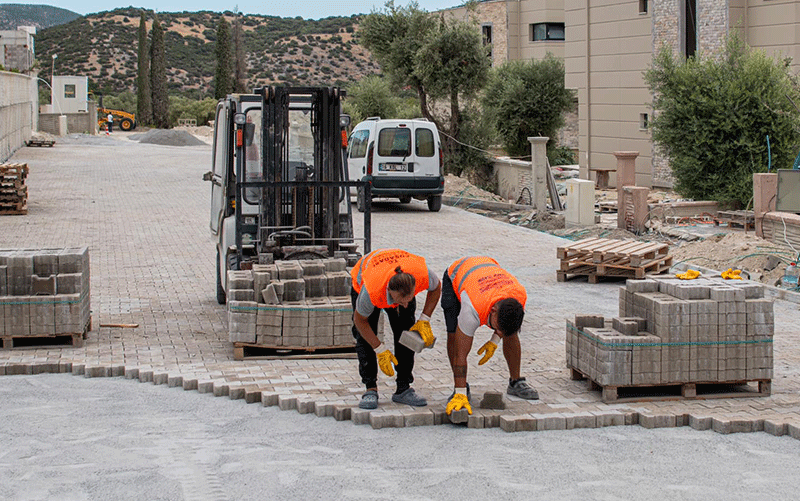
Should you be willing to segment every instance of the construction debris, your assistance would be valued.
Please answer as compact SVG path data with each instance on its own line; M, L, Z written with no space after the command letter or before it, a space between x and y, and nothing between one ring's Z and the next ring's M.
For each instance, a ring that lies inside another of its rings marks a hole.
M672 259L669 255L669 246L663 243L641 242L634 240L617 240L601 238L589 238L557 248L557 256L561 261L560 268L557 272L557 279L560 283L576 276L587 276L590 283L596 283L600 277L644 278L647 273L658 274L668 270L672 264Z

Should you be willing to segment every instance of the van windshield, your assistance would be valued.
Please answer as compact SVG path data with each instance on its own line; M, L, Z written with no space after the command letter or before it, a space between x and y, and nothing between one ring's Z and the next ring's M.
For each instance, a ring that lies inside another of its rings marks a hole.
M402 126L397 128L385 128L380 131L378 141L378 155L386 157L391 156L406 157L411 155L411 130Z

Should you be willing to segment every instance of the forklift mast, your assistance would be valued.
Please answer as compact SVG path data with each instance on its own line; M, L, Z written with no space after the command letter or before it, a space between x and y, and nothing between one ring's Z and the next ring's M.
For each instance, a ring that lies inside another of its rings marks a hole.
M245 248L254 248L258 261L262 255L270 255L266 260L323 258L347 254L349 262L357 256L352 224L352 211L350 201L350 186L363 186L365 182L348 180L342 132L349 122L341 112L341 100L345 92L335 87L269 87L256 88L255 93L261 97L261 123L252 123L243 113L234 118L236 154L235 159L236 183L235 203L236 213L236 243L239 265L246 268ZM260 152L256 166L247 167L248 147L257 147L252 141L260 127ZM364 254L370 251L370 212L366 211L364 222ZM258 208L257 215L242 214L245 205Z

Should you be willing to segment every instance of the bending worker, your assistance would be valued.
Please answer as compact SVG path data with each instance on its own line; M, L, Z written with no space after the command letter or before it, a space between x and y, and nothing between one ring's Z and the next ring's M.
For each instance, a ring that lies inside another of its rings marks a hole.
M426 406L427 402L425 398L417 394L411 386L413 382L414 351L398 343L403 330L414 330L420 333L427 346L431 346L435 340L430 327L430 317L441 295L441 283L436 275L430 272L423 258L399 249L380 249L367 254L358 261L351 271L352 281L351 298L354 311L353 334L356 340L356 349L359 361L359 374L367 389L358 406L364 409L375 409L378 405L377 378L378 367L388 376L393 376L395 367L397 371L397 387L391 401L414 406ZM394 339L393 345L394 353L379 340L376 334L379 317L382 310L386 311ZM418 321L415 316L416 306L415 296L423 290L428 290L423 310Z
M442 280L441 304L444 312L447 331L447 351L454 377L455 390L446 408L448 416L454 410L465 408L472 413L469 401L469 387L467 383L467 356L472 347L474 334L480 325L485 325L494 330L492 337L476 352L483 356L478 365L483 365L493 356L498 344L502 340L504 354L510 373L507 391L509 395L531 400L538 399L538 393L520 376L521 350L518 334L524 318L524 308L527 297L525 289L516 278L500 267L494 259L484 256L463 258L455 262L446 270Z

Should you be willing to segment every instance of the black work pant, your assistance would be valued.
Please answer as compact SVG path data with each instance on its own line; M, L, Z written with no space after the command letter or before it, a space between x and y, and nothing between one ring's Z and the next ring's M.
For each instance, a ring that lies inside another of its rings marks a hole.
M413 373L415 352L398 342L403 330L409 330L416 321L415 310L417 301L413 299L406 308L401 306L385 309L394 340L394 347L393 352L398 362L395 368L396 373L397 393L405 391L414 382ZM359 373L364 384L367 389L377 387L378 365L375 350L362 338L354 324L352 328L353 335L356 340L356 350L359 362ZM381 309L376 307L368 319L369 325L376 334ZM354 311L356 306L357 293L351 287L351 300Z

